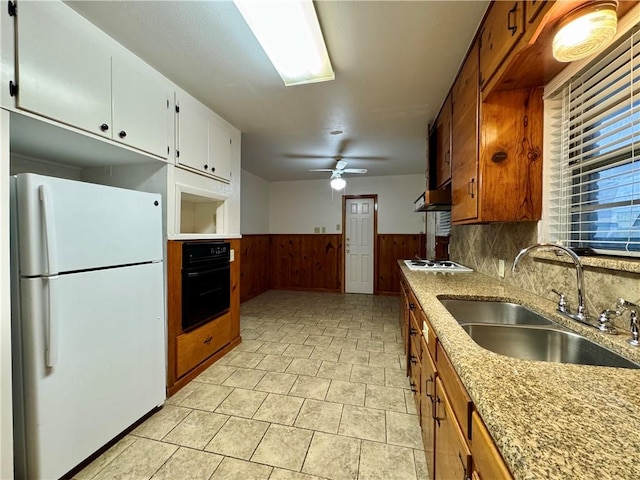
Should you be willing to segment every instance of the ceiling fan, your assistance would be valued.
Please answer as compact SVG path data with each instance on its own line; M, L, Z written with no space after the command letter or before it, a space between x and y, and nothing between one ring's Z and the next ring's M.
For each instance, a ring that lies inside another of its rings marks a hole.
M338 155L333 158L336 160L336 167L333 169L309 169L309 171L327 172L331 172L331 180L330 184L333 189L340 190L346 186L346 181L342 177L343 174L362 174L367 173L368 169L350 168L346 168L348 161L342 160L342 156Z

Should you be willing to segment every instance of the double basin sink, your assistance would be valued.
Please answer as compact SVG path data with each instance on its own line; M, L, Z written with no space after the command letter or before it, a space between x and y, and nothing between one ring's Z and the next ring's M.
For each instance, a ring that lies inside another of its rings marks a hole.
M530 360L639 369L640 366L615 353L521 305L507 302L458 299L440 299L441 302L473 340L482 347L499 354L526 360Z

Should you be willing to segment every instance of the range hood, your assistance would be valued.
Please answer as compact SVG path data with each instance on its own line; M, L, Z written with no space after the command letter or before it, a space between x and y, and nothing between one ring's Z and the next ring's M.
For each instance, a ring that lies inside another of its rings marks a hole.
M432 190L426 190L414 203L414 212L445 211L451 211L451 186L447 185L444 189Z

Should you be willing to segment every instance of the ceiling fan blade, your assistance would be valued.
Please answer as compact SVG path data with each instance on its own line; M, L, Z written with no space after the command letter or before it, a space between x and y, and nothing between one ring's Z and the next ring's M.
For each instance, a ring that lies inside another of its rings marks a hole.
M343 169L347 166L347 162L342 160L338 160L336 164L336 170L345 170Z
M303 154L283 154L284 159L285 158L302 159L329 159L333 157L326 155Z
M362 160L382 161L390 159L388 158L390 157L380 156L355 156L348 155L344 156L345 159Z
M331 169L310 169L307 171L318 172L332 172L335 170Z
M348 168L343 170L343 173L357 173L362 174L367 173L368 170L366 169L362 169Z

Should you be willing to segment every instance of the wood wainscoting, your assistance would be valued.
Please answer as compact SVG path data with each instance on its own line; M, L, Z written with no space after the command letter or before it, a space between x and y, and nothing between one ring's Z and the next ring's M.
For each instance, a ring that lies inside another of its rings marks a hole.
M261 234L257 235L243 235L241 241L241 256L242 260L241 264L240 283L240 301L243 302L260 294L270 289L270 263L271 255L269 234Z
M270 278L271 288L280 289L326 291L338 292L342 291L341 275L343 260L342 234L270 234L271 247Z
M243 235L241 242L241 303L272 288L278 289L342 292L342 273L344 258L342 234L265 234L261 235ZM398 294L400 290L400 277L396 260L413 258L416 254L422 257L426 256L425 234L380 234L376 236L377 248L377 261L375 267L375 294Z
M379 234L376 239L377 243L377 261L375 266L376 284L376 294L400 294L400 272L397 261L403 259L412 259L417 255L423 258L426 256L426 240L424 234Z

